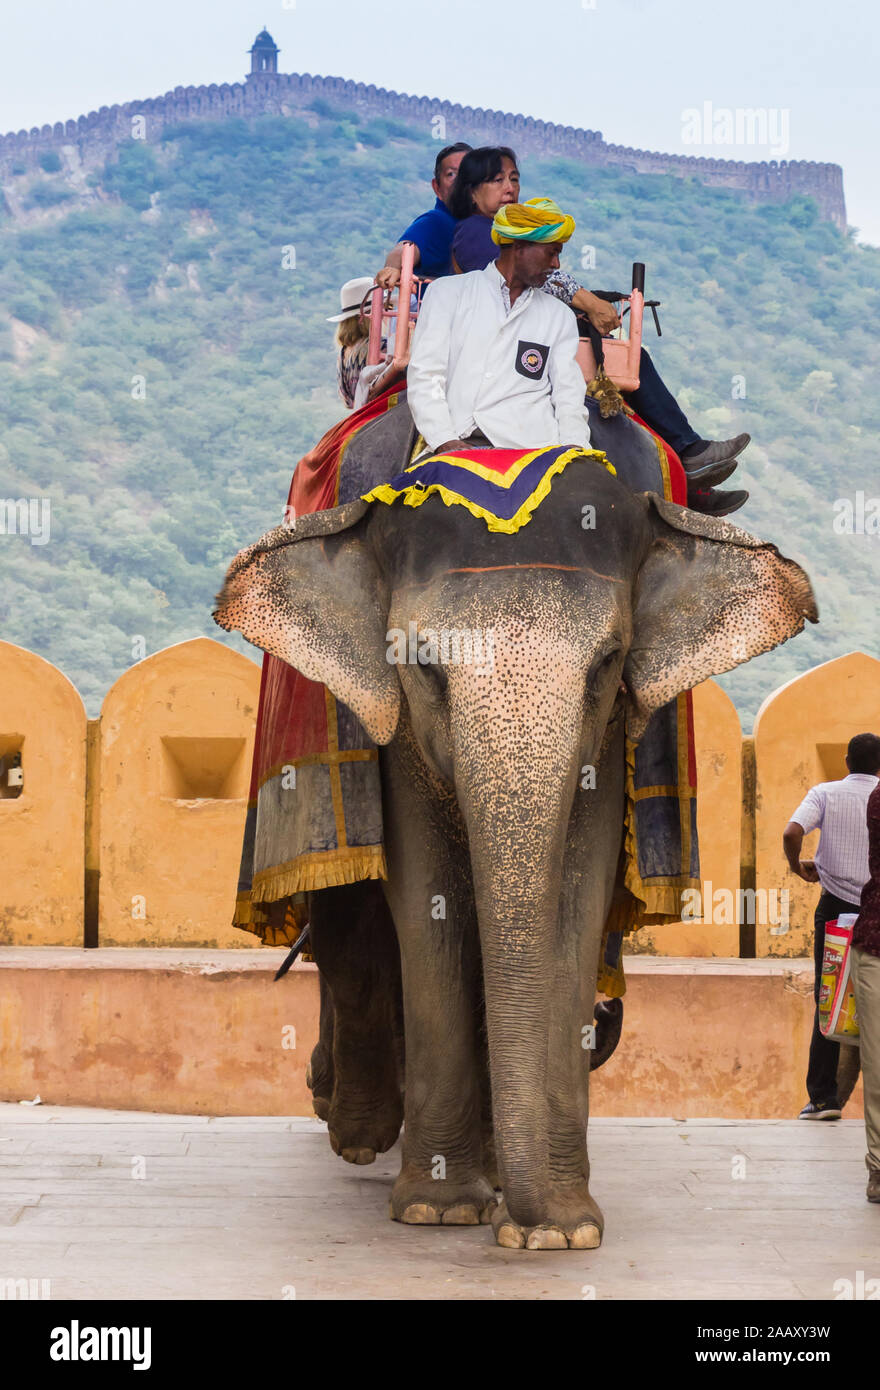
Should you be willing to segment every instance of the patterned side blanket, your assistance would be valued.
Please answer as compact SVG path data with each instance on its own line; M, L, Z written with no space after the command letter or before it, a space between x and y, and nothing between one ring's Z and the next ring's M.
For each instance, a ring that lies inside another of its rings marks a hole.
M599 451L557 446L527 450L480 448L434 455L410 465L388 483L381 484L364 495L365 501L391 504L401 498L408 507L419 507L432 494L439 495L446 506L462 505L475 516L485 521L490 532L513 534L529 522L534 511L550 491L552 480L574 460L592 459L601 462L613 475L616 471L605 455Z
M256 933L268 945L290 945L305 919L305 892L386 875L377 751L356 718L321 685L307 680L282 660L264 656L253 766L234 925ZM625 900L614 905L607 924L598 989L611 996L623 994L622 935L643 924L679 920L681 890L699 886L692 703L688 693L656 713L638 745L627 739L625 854ZM392 389L333 428L296 467L287 505L298 516L391 489L395 497L401 477L411 486L413 464L401 471L401 460L416 460L425 447L413 426L403 391ZM601 459L613 458L619 477L635 490L653 490L675 503L687 500L684 473L677 456L635 416L602 420L590 401L591 434ZM546 481L549 490L553 464L570 451L561 449L527 493L510 515L493 497L492 508L473 503L502 521L513 520ZM537 451L511 451L523 464L519 477ZM474 451L473 459L484 467L487 453Z
M266 653L263 660L254 753L236 905L232 924L256 933L268 946L292 943L305 919L305 892L386 875L377 749L354 716L322 684L310 681L285 662ZM366 486L399 467L401 458L409 457L415 433L408 411L393 410L406 396L393 387L332 428L296 466L288 498L287 516L311 514L357 498ZM370 448L370 433L380 424L376 446Z

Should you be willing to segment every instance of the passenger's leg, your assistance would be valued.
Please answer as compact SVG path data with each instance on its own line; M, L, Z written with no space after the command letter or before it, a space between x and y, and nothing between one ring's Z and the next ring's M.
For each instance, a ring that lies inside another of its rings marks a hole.
M672 394L666 386L651 358L643 347L640 360L640 384L637 390L629 393L628 397L634 409L679 455L690 445L700 441L700 437L692 427Z
M650 356L642 348L640 360L640 385L636 391L629 393L630 402L645 422L670 445L679 456L688 479L688 506L715 515L724 515L742 505L749 498L746 491L722 493L714 491L714 485L723 482L736 468L736 457L749 442L749 434L741 434L731 439L720 441L705 440L698 435L662 379Z

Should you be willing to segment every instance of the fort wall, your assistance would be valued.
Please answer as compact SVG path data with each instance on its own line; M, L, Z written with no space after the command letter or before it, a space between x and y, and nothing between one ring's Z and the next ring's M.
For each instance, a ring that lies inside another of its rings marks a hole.
M241 83L180 87L154 98L101 108L77 119L0 135L0 179L38 167L40 158L52 150L70 165L90 169L102 167L123 141L131 138L137 121L138 137L155 142L167 126L190 120L217 120L266 114L293 115L320 99L363 116L424 122L428 136L440 129L449 141L466 138L472 143L510 143L523 155L567 157L591 166L627 168L636 173L664 173L694 178L704 185L738 190L754 200L782 201L798 193L814 197L823 216L845 231L846 219L842 169L839 165L806 161L741 161L660 153L605 143L601 132L546 122L525 115L472 107L433 98L409 95L346 79L305 74L254 73Z

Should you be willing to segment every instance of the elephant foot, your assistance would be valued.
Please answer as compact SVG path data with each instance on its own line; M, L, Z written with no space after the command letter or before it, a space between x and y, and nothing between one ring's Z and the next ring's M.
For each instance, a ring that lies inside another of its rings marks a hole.
M470 1178L433 1180L429 1176L405 1177L402 1173L394 1184L390 1206L391 1218L406 1224L429 1225L457 1225L474 1226L489 1223L497 1198L489 1181L481 1174Z
M305 1080L313 1095L313 1108L316 1115L321 1120L328 1121L334 1084L334 1076L332 1059L320 1041L314 1048L307 1066Z
M356 1106L349 1105L337 1094L328 1107L327 1119L329 1140L334 1152L348 1162L362 1166L374 1162L378 1153L384 1153L394 1145L399 1135L403 1117L402 1101L395 1085L394 1091L382 1100L371 1104L360 1096Z
M581 1190L576 1198L572 1192L552 1198L547 1204L548 1216L546 1220L532 1226L520 1224L511 1216L503 1199L492 1214L491 1220L497 1244L508 1249L547 1250L582 1249L596 1249L601 1244L604 1222L601 1210L588 1193Z

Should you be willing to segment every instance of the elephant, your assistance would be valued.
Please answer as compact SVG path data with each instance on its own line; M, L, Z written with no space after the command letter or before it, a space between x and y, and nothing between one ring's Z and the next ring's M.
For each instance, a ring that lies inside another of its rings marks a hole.
M570 463L517 535L494 533L465 509L432 496L417 507L353 501L276 528L234 558L217 601L215 620L324 684L355 713L379 748L388 879L318 893L312 922L315 956L334 1009L333 1059L316 1049L311 1081L326 1103L334 1147L352 1162L366 1162L395 1142L403 1116L402 1164L391 1193L391 1217L412 1224L491 1224L497 1244L515 1250L596 1248L605 1222L591 1191L587 1140L590 1071L582 1035L593 1019L601 932L619 885L625 791L624 732L639 739L652 715L681 692L769 650L819 619L809 580L798 564L733 525L631 489L592 458ZM390 636L414 625L419 634L464 630L484 636L492 662L402 659ZM592 530L581 525L585 502L595 508ZM586 765L596 772L587 791L579 774ZM399 1082L405 1042L405 1086Z

